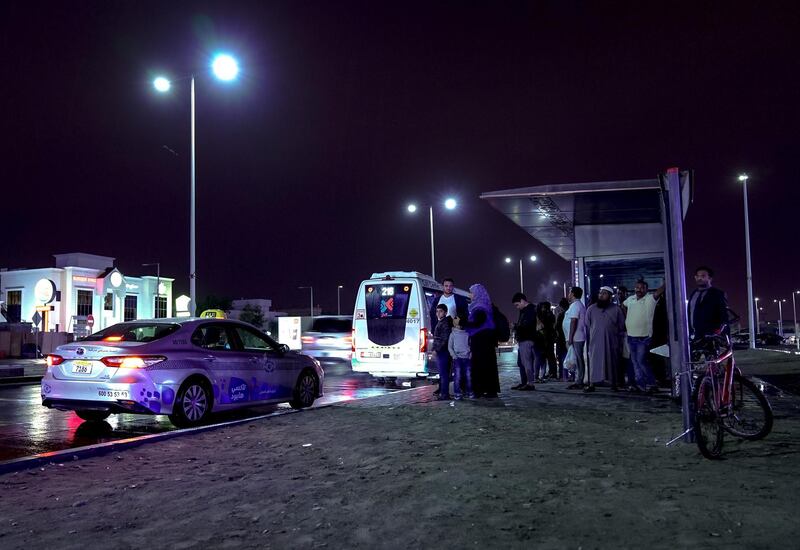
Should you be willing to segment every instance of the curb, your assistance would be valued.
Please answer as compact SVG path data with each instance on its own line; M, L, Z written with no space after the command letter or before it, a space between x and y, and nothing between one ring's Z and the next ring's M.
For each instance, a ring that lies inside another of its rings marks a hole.
M345 400L319 405L310 409L280 411L258 416L191 428L181 429L113 441L86 446L49 452L0 462L0 476L10 473L50 464L64 463L82 459L95 457L118 451L122 451L142 445L178 437L211 431L218 429L284 415L301 413L364 400L377 398L383 396L371 396L362 398ZM416 388L393 391L392 394L415 390Z

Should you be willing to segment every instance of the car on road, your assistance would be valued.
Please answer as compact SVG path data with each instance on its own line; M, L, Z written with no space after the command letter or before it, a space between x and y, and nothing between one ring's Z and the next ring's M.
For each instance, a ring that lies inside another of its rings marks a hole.
M62 410L73 410L81 419L99 421L114 413L166 414L175 426L184 427L203 424L213 412L250 406L286 402L297 409L310 407L323 393L324 372L317 360L293 351L248 324L236 320L216 319L179 318L135 321L116 324L75 342L59 346L47 358L47 370L41 382L42 406Z
M755 343L757 347L768 346L782 345L786 343L785 339L776 333L765 332L756 334ZM746 330L740 330L731 336L731 341L736 349L743 349L749 347L749 332Z
M301 338L302 352L321 361L329 360L350 362L352 351L352 316L320 316L313 319L310 329L303 334Z

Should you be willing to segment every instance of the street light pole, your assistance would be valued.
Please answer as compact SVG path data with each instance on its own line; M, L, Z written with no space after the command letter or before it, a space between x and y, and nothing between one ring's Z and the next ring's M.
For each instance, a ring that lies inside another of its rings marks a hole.
M786 300L785 299L781 300L782 299L775 299L774 302L778 304L779 312L778 330L778 334L782 337L783 337L783 331L782 308L782 302Z
M338 285L337 288L337 315L341 316L340 305L340 291L343 287L342 285Z
M434 228L433 211L433 207L431 206L429 207L430 217L430 231L431 253L431 274L433 279L436 280L435 267L434 239Z
M755 331L752 327L755 325L754 312L754 301L752 281L751 254L749 220L749 212L747 190L747 184L748 176L745 174L741 174L738 179L743 183L744 214L746 245L746 263L747 281L748 303L748 321L751 328L749 332L750 340L750 349L755 349Z
M190 159L190 268L190 316L194 318L196 311L196 242L195 238L196 234L196 213L195 209L196 201L196 183L195 142L195 83L194 74L191 77L191 128Z
M793 307L794 327L794 336L798 352L800 350L800 338L798 334L798 328L796 306L796 301L795 297L800 291L794 291L792 294Z
M754 298L755 304L755 313L756 325L755 330L757 333L760 329L760 323L759 310L758 303L759 299L760 298L756 297Z
M310 297L311 303L310 301L311 306L310 311L310 316L313 320L314 314L314 305L313 290L313 286L301 286L297 288L300 289L309 289L310 291Z

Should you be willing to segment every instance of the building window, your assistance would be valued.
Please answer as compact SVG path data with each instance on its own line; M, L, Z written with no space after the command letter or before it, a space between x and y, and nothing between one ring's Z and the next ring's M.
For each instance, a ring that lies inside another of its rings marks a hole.
M17 323L21 322L21 314L22 294L22 290L9 290L7 293L7 310L6 317L8 322L13 323Z
M155 318L165 318L167 315L167 297L163 296L156 296L155 299L154 306Z
M85 316L92 315L93 311L92 307L93 297L93 292L89 290L77 290L77 307L76 314L79 316Z
M108 292L105 296L104 301L104 311L113 311L113 294Z
M124 299L124 322L132 321L137 319L137 296L133 295L126 295Z

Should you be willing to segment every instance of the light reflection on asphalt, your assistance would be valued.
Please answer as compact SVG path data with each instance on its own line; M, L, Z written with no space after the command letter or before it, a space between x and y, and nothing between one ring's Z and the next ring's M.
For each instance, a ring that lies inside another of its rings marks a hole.
M53 451L174 430L167 416L151 416L127 414L112 415L104 422L86 423L73 413L46 408L41 406L40 386L35 384L12 386L0 386L0 461ZM323 398L316 401L316 406L382 395L402 388L380 386L371 376L347 372L343 369L332 368L326 375ZM289 410L288 403L277 406L263 406L217 414L214 418L221 422L263 415L279 410Z

